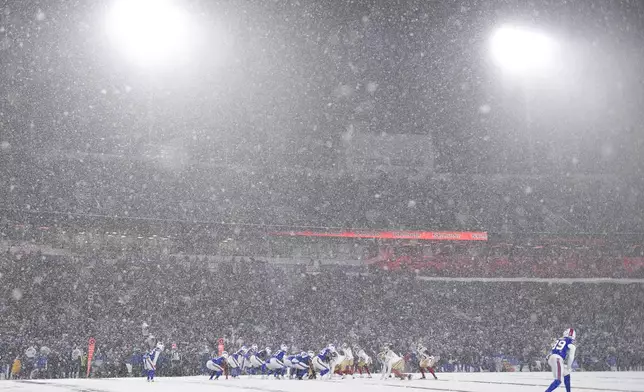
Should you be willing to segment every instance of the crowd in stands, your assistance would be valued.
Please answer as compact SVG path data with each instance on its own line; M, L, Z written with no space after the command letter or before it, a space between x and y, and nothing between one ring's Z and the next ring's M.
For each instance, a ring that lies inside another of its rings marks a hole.
M598 177L584 178L560 176L525 177L483 176L413 176L381 174L362 176L339 171L331 174L306 170L225 166L217 167L194 163L168 167L154 160L99 157L39 157L29 160L28 156L5 154L0 159L0 208L35 213L48 212L204 222L230 222L260 224L310 225L330 227L385 228L430 228L434 230L481 230L495 233L518 232L587 232L591 233L642 232L644 228L644 192L639 182L626 179Z
M370 240L350 238L333 238L320 241L307 237L277 235L265 227L248 228L231 225L227 227L189 227L181 234L183 228L172 225L172 233L162 236L163 229L142 225L127 228L123 231L87 230L68 224L62 227L55 223L27 224L9 221L1 234L17 252L29 252L41 246L49 246L54 252L81 253L96 251L108 257L143 247L155 248L163 254L183 255L193 259L227 261L239 259L271 260L276 263L293 264L307 264L308 272L314 272L323 264L343 264L347 272L366 268L393 271L405 271L428 277L479 278L605 278L638 279L644 277L644 249L641 245L641 238L633 237L629 239L608 236L581 238L525 238L505 239L494 236L487 241L429 241L413 242L401 240ZM108 219L102 225L109 227Z
M635 251L626 256L627 252L608 252L602 253L603 247L582 248L577 246L572 248L557 246L545 248L541 247L525 249L519 246L509 246L494 252L482 251L482 248L465 249L429 255L416 254L407 251L409 246L398 252L395 247L382 247L376 256L367 258L365 262L376 268L392 271L411 271L424 276L441 277L531 278L644 278L644 257Z
M128 252L115 258L107 258L99 253L75 257L4 253L0 258L0 309L3 321L0 325L0 360L3 369L10 369L17 358L22 364L21 377L64 376L73 364L70 352L79 347L86 356L88 339L93 336L97 342L94 375L106 376L136 374L140 366L140 353L149 348L147 338L152 334L167 347L159 369L161 374L198 374L220 336L225 339L229 350L242 343L274 346L285 343L296 349L318 349L330 343L359 344L373 354L386 342L392 342L398 351L405 352L420 340L441 358L441 370L474 369L497 370L498 359L531 363L542 361L551 341L570 325L577 329L579 350L578 365L585 369L635 369L642 366L644 350L644 287L640 284L602 283L574 283L423 281L410 274L376 270L359 274L348 273L340 266L326 266L315 273L248 259L212 264L147 251ZM46 370L32 371L43 365L42 348L48 349Z

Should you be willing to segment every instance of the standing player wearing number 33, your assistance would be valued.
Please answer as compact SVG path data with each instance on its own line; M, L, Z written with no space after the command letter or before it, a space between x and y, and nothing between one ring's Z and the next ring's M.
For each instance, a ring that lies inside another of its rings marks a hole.
M575 355L576 347L574 343L576 336L574 329L570 328L563 332L563 337L557 340L553 346L551 352L547 358L548 363L552 370L554 376L554 380L545 392L551 392L558 388L562 382L562 377L567 392L571 392L570 375Z

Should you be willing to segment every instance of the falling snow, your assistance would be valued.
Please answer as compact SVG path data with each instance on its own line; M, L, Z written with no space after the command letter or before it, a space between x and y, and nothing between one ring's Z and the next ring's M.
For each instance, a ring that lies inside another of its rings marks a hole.
M21 300L23 298L23 294L22 290L18 288L14 288L12 292L12 298L17 301Z
M202 2L111 0L104 2L7 0L0 9L0 359L1 379L16 366L16 381L1 381L14 391L138 389L144 356L159 344L159 389L211 389L205 365L222 348L231 353L254 344L275 350L285 343L288 354L344 344L361 348L372 357L375 379L337 379L336 389L440 388L476 392L490 390L545 390L552 377L544 358L564 330L576 329L579 349L573 364L573 388L642 390L644 347L644 151L643 70L644 2L392 2L369 0L358 2ZM404 372L419 372L419 343L435 356L439 382L380 380L378 353L391 350L404 357ZM69 368L85 373L89 338L96 342L89 380L70 379ZM236 386L248 390L274 390L273 380L241 378ZM283 392L300 387L286 381ZM116 382L108 378L137 376Z

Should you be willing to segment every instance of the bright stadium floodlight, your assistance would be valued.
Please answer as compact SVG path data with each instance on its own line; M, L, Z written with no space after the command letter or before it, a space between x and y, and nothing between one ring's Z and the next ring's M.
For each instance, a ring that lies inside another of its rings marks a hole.
M108 12L106 22L106 28L108 36L113 45L125 55L129 60L138 65L146 68L167 66L176 61L186 60L191 42L189 14L171 0L115 0Z
M557 44L551 37L539 31L528 28L509 25L499 27L491 37L491 52L494 62L507 73L523 76L527 76L551 69L556 63Z

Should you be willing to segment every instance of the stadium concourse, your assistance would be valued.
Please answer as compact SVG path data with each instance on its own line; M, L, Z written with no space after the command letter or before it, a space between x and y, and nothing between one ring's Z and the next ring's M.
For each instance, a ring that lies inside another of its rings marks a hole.
M531 392L543 391L550 381L550 373L477 373L473 374L454 373L442 374L440 380L418 380L404 381L379 379L377 374L374 379L360 379L300 381L249 379L208 381L207 377L162 378L153 385L145 383L144 379L84 379L11 381L3 384L3 389L18 392L55 392L68 391L115 392L150 389L159 392L183 390L198 391L210 391L214 388L220 390L246 392L256 391L279 392L299 392L305 386L309 392L323 392L332 387L335 392L394 392L401 389L408 389L424 391L479 392L493 391L498 392L520 391ZM572 374L575 391L632 392L644 391L644 372L622 373L581 372Z

